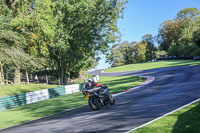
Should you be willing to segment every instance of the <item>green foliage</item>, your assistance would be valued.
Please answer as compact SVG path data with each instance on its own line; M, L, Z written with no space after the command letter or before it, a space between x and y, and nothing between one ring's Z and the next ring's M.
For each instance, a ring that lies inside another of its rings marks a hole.
M49 54L48 47L49 44L53 41L54 31L56 27L57 21L54 17L53 14L53 10L50 8L52 3L48 0L44 0L40 1L41 0L37 0L33 2L35 3L25 2L24 2L22 6L20 8L18 15L12 21L12 25L17 31L26 36L28 44L26 48L28 53L35 56L42 56L40 55L46 56Z
M157 50L155 46L154 45L154 41L152 35L148 34L147 34L142 37L143 40L139 42L134 42L130 43L127 41L121 42L123 43L114 44L110 49L110 53L108 53L106 57L106 61L110 63L111 65L111 67L115 67L129 64L138 63L147 61L151 61L155 59L156 57L156 50Z
M146 44L146 52L145 53L146 61L151 61L155 59L156 57L156 50L157 50L155 46L154 47L154 42L153 38L151 34L147 34L143 36L142 39Z
M193 18L199 15L200 13L200 11L196 8L187 8L180 10L178 14L177 15L178 20L179 19L192 18Z
M128 0L79 0L80 1L74 0L67 1L59 0L55 1L49 0L36 0L32 1L24 0L16 0L12 1L8 0L9 1L1 1L2 5L1 6L0 15L4 15L6 19L0 19L4 25L0 37L0 43L4 43L6 45L12 45L20 51L25 53L25 54L35 58L42 57L48 59L44 68L56 68L60 83L62 84L66 84L68 77L77 77L81 70L86 70L96 65L99 59L98 56L99 52L106 53L109 43L113 43L117 38L118 29L117 26L117 19L123 16L124 5ZM21 60L20 62L27 62L24 64L31 64L26 61ZM16 53L15 55L11 55L13 58L17 56ZM10 22L7 26L5 21ZM12 61L16 64L16 60Z
M118 31L116 23L118 18L119 18L122 11L122 6L123 2L110 0L110 1L95 0L78 1L72 0L72 1L64 3L62 14L63 14L63 18L57 23L62 23L58 27L57 32L57 36L55 37L53 45L50 46L51 50L51 56L55 61L58 71L60 67L61 69L59 72L61 76L61 82L63 77L65 79L65 75L62 76L62 73L65 73L65 66L69 75L74 72L78 72L82 69L86 69L94 65L87 59L94 59L97 51L105 52L108 46L108 43L111 43L115 41L115 33ZM116 2L116 5L112 7L113 2Z
M193 40L196 45L200 47L200 27L194 32L193 33ZM200 24L200 19L199 21L199 26Z
M113 45L111 49L110 50L111 53L106 56L106 61L110 63L112 67L120 66L126 64L131 64L135 62L136 46L135 48L136 44L134 43L130 43L126 41L123 42L118 44Z
M141 42L136 43L136 47L135 62L138 63L145 62L146 60L146 54L145 56L146 52L147 49L146 48L146 43L143 41L139 41Z
M10 12L10 11L7 5L6 5L4 0L1 0L0 3L0 16L3 15L1 16L5 16L9 14Z
M135 62L135 59L134 59L136 52L136 48L134 43L130 43L126 42L127 43L122 43L123 45L121 47L121 52L123 53L124 59L124 64L131 64Z
M36 63L36 58L32 56L27 53L26 49L28 46L26 36L17 31L18 30L13 29L12 24L11 26L12 16L8 14L6 15L1 15L0 20L0 63L3 69L1 69L2 77L4 77L3 71L6 70L4 71L16 70L15 76L18 84L20 82L20 78L19 76L20 70L28 70L26 69L32 70L36 67L40 66L40 65Z
M41 55L46 56L52 59L57 69L61 84L66 84L67 77L66 76L70 77L70 74L78 73L82 69L87 69L95 65L90 61L95 59L95 54L99 51L105 52L108 46L107 44L115 41L115 34L118 30L117 29L117 20L121 15L123 11L123 4L127 1L108 0L82 0L78 1L74 0L68 1L59 1L53 2L50 0L35 0L34 3L24 3L23 12L19 13L17 17L13 22L13 26L20 29L26 29L22 32L28 32L27 34L29 38L31 46L28 47L30 53L32 53L35 55ZM34 5L34 9L29 9L30 5Z
M163 50L160 50L156 51L156 58L159 58L163 56L167 57L167 52Z
M185 8L178 13L176 18L172 20L165 21L161 26L159 30L158 38L158 42L160 45L160 49L168 52L168 55L172 55L172 56L176 55L178 57L182 56L189 57L193 56L200 55L199 50L200 52L199 38L200 18L199 20L200 11L196 8Z

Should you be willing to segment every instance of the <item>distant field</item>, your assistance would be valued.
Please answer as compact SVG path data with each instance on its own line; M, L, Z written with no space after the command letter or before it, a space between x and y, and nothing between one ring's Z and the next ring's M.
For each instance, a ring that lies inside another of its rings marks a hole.
M16 94L20 94L22 93L34 91L44 89L58 87L58 85L53 85L37 84L21 84L19 85L0 85L0 97L8 96Z
M157 68L168 67L176 66L187 65L200 65L200 61L194 60L169 60L167 61L163 61L149 62L141 63L126 65L118 67L115 67L105 70L105 72L116 72L129 71L144 70Z

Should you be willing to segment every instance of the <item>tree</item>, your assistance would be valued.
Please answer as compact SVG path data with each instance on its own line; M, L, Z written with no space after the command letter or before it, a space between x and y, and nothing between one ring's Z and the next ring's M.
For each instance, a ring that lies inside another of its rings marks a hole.
M196 8L186 8L181 10L177 13L177 17L175 18L180 19L185 19L189 18L192 19L200 14L200 11Z
M156 52L156 58L168 57L167 56L167 52L163 50L159 50L157 51Z
M110 47L110 52L106 57L106 61L110 63L112 68L113 67L129 64L132 64L140 62L144 62L146 58L145 54L146 52L146 42L142 41L137 43L138 42L134 42L130 43L127 41L123 41L122 43L114 44L111 49Z
M51 56L54 60L56 64L61 83L61 84L65 84L66 78L65 72L67 69L68 73L72 67L73 68L76 63L76 69L80 71L82 66L84 66L84 62L86 62L89 57L95 58L95 51L100 51L105 52L108 46L107 44L115 41L115 34L118 30L117 29L117 20L120 16L124 2L113 0L108 1L106 0L90 0L78 1L72 0L72 1L65 3L63 14L65 15L62 20L63 26L61 26L59 31L64 34L56 37L54 45L51 50ZM56 47L63 52L58 52L58 50L54 48ZM58 53L61 58L60 60L58 57Z
M193 33L193 41L194 41L196 45L200 47L200 26L199 29L194 32Z
M1 84L5 83L4 82L4 70L10 71L13 70L15 71L14 76L14 83L19 84L20 82L20 70L25 69L25 70L29 69L33 69L36 66L35 59L28 54L25 51L28 46L26 37L23 33L22 35L21 29L13 29L12 23L11 23L14 17L9 8L8 7L12 5L12 4L8 2L6 7L6 3L2 3L3 7L6 9L6 13L4 9L1 13L0 22L0 54L0 63L1 67L0 71L0 76ZM6 67L3 66L7 65L6 66Z
M184 21L182 20L169 20L167 21L166 21L162 24L161 25L159 29L159 34L158 32L157 40L160 45L160 49L163 50L168 51L168 50L172 44L173 41L178 42L179 37L182 31L184 25Z
M163 50L167 51L168 55L172 55L173 56L175 55L179 57L183 55L186 57L190 57L196 55L196 49L198 49L194 38L195 38L199 26L198 22L200 22L198 20L200 12L197 8L186 8L178 12L176 19L165 21L161 26L159 30L158 38L158 42L160 45L160 49Z
M15 49L19 49L25 45L25 38L21 35L16 32L13 31L11 26L10 25L11 18L12 17L8 16L1 15L0 20L0 47L1 57L0 61L1 69L1 84L5 83L4 82L4 66L5 64L10 65L10 62L14 59L12 58L11 58L7 55L12 55L12 53L8 52L7 51L13 48ZM19 75L19 69L20 68L16 68L18 67L14 68L18 73L14 73L16 74ZM15 61L17 62L20 60ZM16 76L18 77L20 76Z
M143 40L146 44L146 54L145 52L146 61L151 61L155 59L156 59L156 47L154 46L154 42L153 38L151 34L147 34L142 37L142 42Z
M107 54L106 59L106 63L107 61L110 65L111 63L111 67L115 67L119 66L124 65L124 59L123 52L121 50L121 44L115 44L111 47L113 48L110 48L110 53Z
M141 42L136 43L136 47L135 45L136 49L135 62L138 63L140 63L146 61L146 55L145 57L146 49L146 43L143 41L139 41Z
M37 55L44 56L51 59L55 64L60 82L60 84L66 84L69 76L70 78L70 73L78 72L82 69L90 68L93 64L89 63L90 59L95 59L95 55L100 51L104 53L107 49L109 43L113 43L116 39L116 33L118 32L117 25L117 19L122 16L123 11L124 7L123 6L126 1L127 0L78 0L80 1L74 0L66 1L60 0L56 1L46 0L36 0L31 3L26 1L18 1L19 4L14 4L17 6L23 2L20 11L17 15L17 18L13 22L14 27L21 29L28 33L27 35L30 41L31 47L26 47L29 48L29 53Z
M135 43L129 43L128 41L124 41L124 43L123 41L120 49L122 54L123 52L123 56L124 64L133 64L135 61L135 57L134 59L136 51Z

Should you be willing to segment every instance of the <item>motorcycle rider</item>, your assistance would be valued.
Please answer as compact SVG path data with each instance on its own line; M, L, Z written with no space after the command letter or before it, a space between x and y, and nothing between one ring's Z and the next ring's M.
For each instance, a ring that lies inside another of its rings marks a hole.
M112 96L108 93L109 91L109 90L106 86L99 84L96 83L96 81L95 83L93 79L89 78L87 83L85 84L85 88L86 90L90 89L94 89L96 87L100 87L100 94L99 92L100 97L105 98L109 98L107 99L112 100Z
M89 78L87 83L85 84L85 88L88 89L94 89L96 87L100 87L100 96L104 97L104 95L109 95L107 94L108 90L109 89L104 86L105 85L97 84L93 79Z
M88 89L93 89L95 87L105 87L103 85L99 84L97 84L97 83L92 80L94 79L89 78L87 83L85 84L85 88Z

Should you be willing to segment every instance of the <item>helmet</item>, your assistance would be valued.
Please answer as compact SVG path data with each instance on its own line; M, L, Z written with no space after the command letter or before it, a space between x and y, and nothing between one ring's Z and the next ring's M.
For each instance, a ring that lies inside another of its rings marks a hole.
M94 80L90 78L89 77L88 82L92 82Z

